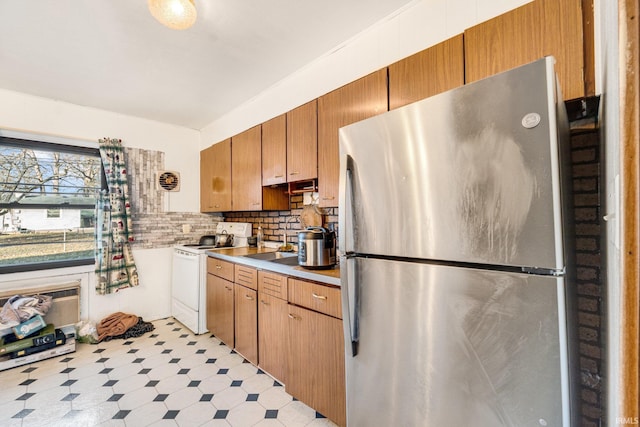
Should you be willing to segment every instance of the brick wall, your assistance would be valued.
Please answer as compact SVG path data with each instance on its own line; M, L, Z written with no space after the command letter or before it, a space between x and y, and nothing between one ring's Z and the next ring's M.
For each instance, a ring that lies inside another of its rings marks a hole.
M176 244L191 243L196 243L202 235L215 234L217 223L223 219L221 214L207 214L187 212L165 212L164 206L166 197L170 197L167 192L159 188L156 182L158 173L164 170L164 152L132 148L125 148L125 160L129 177L129 189L132 208L133 232L134 241L131 247L138 248L152 248L169 247ZM191 232L183 233L183 225L190 226Z
M600 220L602 216L600 202L600 146L597 130L573 131L571 139L576 237L576 284L578 319L578 342L580 377L581 382L580 393L581 426L588 427L600 426L604 422L602 415L603 394L602 390L603 322L603 281L601 267L601 227Z
M262 227L264 236L266 241L282 241L285 225L287 231L291 232L287 238L289 243L297 243L297 235L295 232L301 229L298 219L302 211L303 205L303 196L300 194L290 196L290 210L284 211L241 212L229 212L224 214L224 220L230 222L248 222L253 224L253 234L257 234L258 226ZM338 232L338 208L325 208L320 210L322 210L323 226Z

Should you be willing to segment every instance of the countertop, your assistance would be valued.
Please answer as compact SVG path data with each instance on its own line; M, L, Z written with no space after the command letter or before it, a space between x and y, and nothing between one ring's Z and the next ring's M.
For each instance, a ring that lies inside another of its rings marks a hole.
M335 286L340 286L340 270L338 265L330 269L308 269L298 266L289 266L268 261L249 258L245 256L250 254L275 252L275 249L269 248L242 247L240 248L219 249L214 251L205 251L208 256L239 264L245 265L286 275L293 277L315 281Z

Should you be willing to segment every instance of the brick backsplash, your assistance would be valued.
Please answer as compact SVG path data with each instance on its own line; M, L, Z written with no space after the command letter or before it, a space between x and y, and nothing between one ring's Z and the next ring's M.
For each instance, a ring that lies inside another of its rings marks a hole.
M576 280L578 336L578 344L580 379L580 409L582 426L602 426L602 410L603 400L602 385L603 363L602 359L604 342L602 334L603 320L603 292L601 248L601 237L600 148L598 131L594 129L585 131L574 131L571 138L572 169L574 200L574 212L576 239Z
M145 249L167 247L177 244L190 243L196 243L202 235L215 234L217 223L223 219L222 215L187 212L165 212L164 205L167 192L159 188L156 182L157 174L164 170L164 152L132 148L125 148L125 162L128 170L130 199L132 206L133 234L134 240L132 247ZM188 233L183 233L183 225L189 225L192 230Z
M294 232L302 230L299 219L303 206L303 196L300 194L290 196L290 210L284 211L239 212L229 212L224 214L225 221L234 222L248 222L253 224L253 234L256 235L259 225L263 230L264 237L266 241L282 242L285 229L290 233L287 238L290 243L297 243L297 234ZM323 226L338 233L338 208L320 208L323 212Z

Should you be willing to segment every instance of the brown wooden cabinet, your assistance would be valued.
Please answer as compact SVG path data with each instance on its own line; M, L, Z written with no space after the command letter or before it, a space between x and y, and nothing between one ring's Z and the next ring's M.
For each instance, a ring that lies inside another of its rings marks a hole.
M234 268L235 296L235 350L257 366L258 362L258 324L257 301L257 281L258 273L257 269L239 264L235 264Z
M200 156L200 208L201 212L221 212L230 211L232 207L231 202L231 140L227 139L201 151Z
M293 278L289 278L289 292L288 300L293 304L302 306L337 318L341 318L341 301L340 288L323 285Z
M582 2L578 0L568 1L546 0L536 0L464 31L465 71L465 82L469 83L489 76L533 61L552 54L556 60L556 69L564 98L571 99L585 96L585 74L592 75L591 71L585 69L583 38L583 27Z
M346 425L345 378L344 363L344 350L342 320L293 305L289 305L289 348L288 367L286 388L287 392L341 426Z
M258 271L258 334L259 366L264 370L283 383L287 383L288 334L288 324L287 277L279 274L266 271Z
M235 350L239 353L247 360L256 365L258 364L258 323L257 300L257 291L236 283L235 286Z
M288 382L287 374L288 342L288 305L287 301L265 294L259 294L258 307L259 366L278 380L284 383Z
M262 172L261 154L262 150L261 145L261 126L259 125L245 131L233 137L232 138L232 159L231 163L232 181L232 207L234 211L243 211L262 210Z
M428 97L464 85L464 57L463 34L454 37L392 64L388 67L389 89L389 109L391 110Z
M287 164L286 160L287 154L287 116L283 114L262 124L262 185L265 186L283 184L287 182Z
M318 98L318 181L319 203L320 207L338 207L339 162L338 129L347 125L387 111L387 69L385 68L346 85Z
M234 346L234 283L212 274L207 274L207 327L211 333L232 349Z
M292 182L316 179L318 175L317 118L317 100L314 100L287 112L287 144L286 148L287 182Z

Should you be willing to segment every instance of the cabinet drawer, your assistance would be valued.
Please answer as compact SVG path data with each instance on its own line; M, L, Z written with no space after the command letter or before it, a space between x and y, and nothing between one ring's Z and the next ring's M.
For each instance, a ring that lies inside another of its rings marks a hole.
M237 264L235 264L235 283L245 286L254 290L257 290L257 269Z
M266 271L258 271L258 291L261 293L273 296L287 301L287 277L279 274Z
M338 318L342 318L341 311L341 305L340 288L327 286L301 280L290 278L288 280L288 300L292 303L301 306Z
M232 282L234 281L234 264L230 262L225 261L211 257L207 257L207 272L214 275L225 279Z

